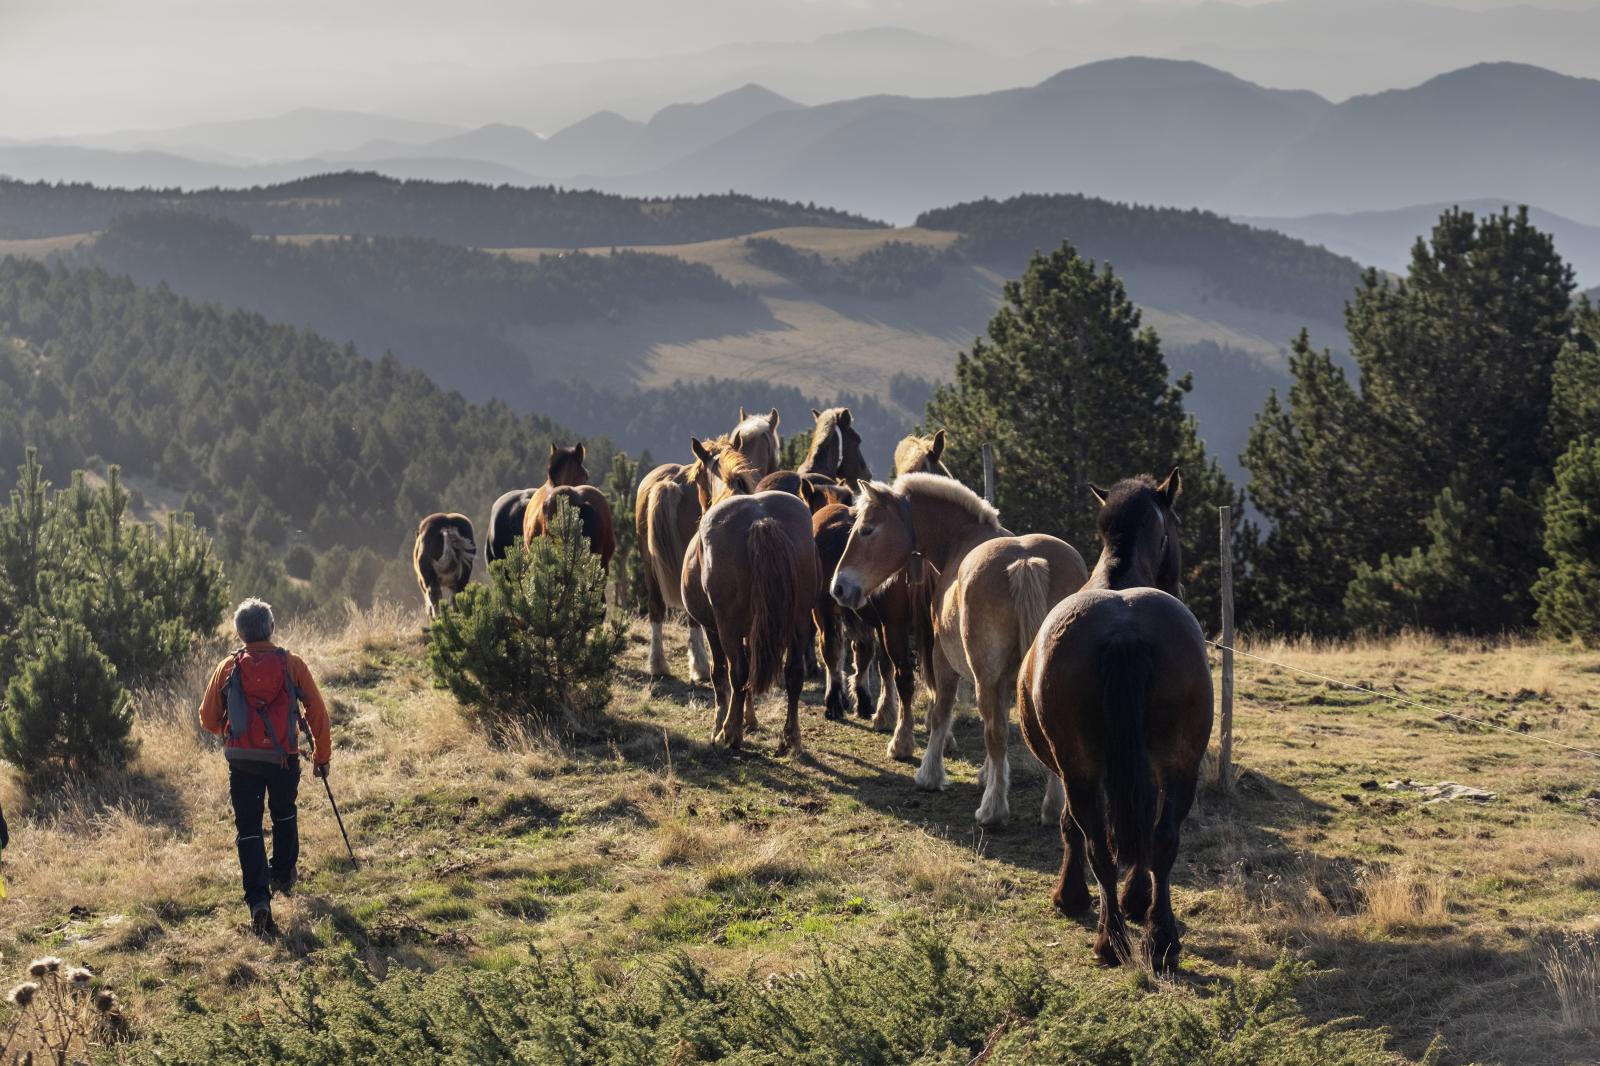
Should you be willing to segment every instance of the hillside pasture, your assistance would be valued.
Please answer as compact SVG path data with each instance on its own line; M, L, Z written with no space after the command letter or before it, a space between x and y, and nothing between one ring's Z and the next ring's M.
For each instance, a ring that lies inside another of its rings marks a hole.
M1085 1049L1135 1040L1141 1024L1093 1013L1114 1002L1148 1020L1227 1009L1229 988L1246 997L1285 956L1313 965L1286 1023L1382 1028L1395 1060L1420 1058L1438 1036L1444 1061L1594 1061L1591 985L1553 982L1544 965L1561 951L1593 952L1600 908L1600 801L1593 759L1534 738L1600 748L1600 653L1524 643L1399 640L1351 645L1248 644L1266 658L1428 704L1421 711L1241 657L1236 725L1240 781L1229 796L1211 778L1185 828L1173 890L1187 950L1179 977L1159 982L1137 966L1110 973L1090 959L1091 923L1058 918L1047 902L1061 852L1056 830L1036 823L1043 781L1030 759L1014 753L1013 824L993 833L974 828L980 729L970 706L960 716L949 791L923 794L863 724L824 722L816 683L807 687L804 760L775 759L777 700L761 702L762 728L742 755L709 747L710 688L644 677L647 631L633 626L609 719L596 736L489 745L428 682L414 613L375 613L329 631L295 628L283 635L320 676L334 713L334 786L364 865L353 873L319 787L302 784L303 886L278 912L286 936L269 945L247 935L221 757L192 721L205 664L139 702L140 754L125 774L33 796L0 781L13 830L0 948L7 965L46 952L89 964L120 991L141 1033L216 1038L220 1019L280 1018L305 974L337 991L350 964L377 975L474 973L491 984L533 967L574 966L590 997L645 996L681 952L715 979L775 992L818 973L819 961L937 941L970 961L1013 1004L972 1031L954 1031L950 1051L924 1060L965 1062L987 1044L995 1061L1053 1061L1070 1023ZM885 1005L861 1024L890 1026L922 994L879 973L870 993ZM1458 782L1493 793L1493 799L1434 802L1397 782ZM1439 718L1436 705L1508 727L1509 734ZM1373 1040L1350 1031L1330 1042L1350 1062ZM669 627L671 661L683 662L682 629ZM854 1002L848 981L825 1002Z

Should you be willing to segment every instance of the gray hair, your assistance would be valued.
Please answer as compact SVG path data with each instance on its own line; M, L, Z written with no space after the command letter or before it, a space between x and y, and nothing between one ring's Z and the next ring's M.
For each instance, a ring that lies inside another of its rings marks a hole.
M257 598L249 598L242 602L235 611L233 620L235 630L240 639L247 643L267 641L272 638L275 626L275 621L271 605Z

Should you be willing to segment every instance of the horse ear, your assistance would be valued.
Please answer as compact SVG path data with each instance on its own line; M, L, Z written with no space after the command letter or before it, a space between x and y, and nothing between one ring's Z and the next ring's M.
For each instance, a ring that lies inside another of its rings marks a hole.
M747 416L745 409L742 405L739 408L738 422L742 422L746 420Z
M838 423L845 427L850 427L852 419L851 411L847 408L843 408L838 418Z
M1091 492L1096 498L1100 505L1105 506L1109 492L1091 483L1088 486Z
M708 465L714 465L712 458L707 450L698 438L691 437L691 451L699 461Z
M553 458L557 455L559 449L556 443L552 441L550 445L550 457Z
M1181 479L1180 468L1175 465L1167 477L1158 487L1158 491L1162 495L1166 508L1172 508L1181 490Z
M815 408L811 408L811 412L814 418L819 420L821 418L822 412Z
M584 444L580 442L575 446L573 450L576 461L581 464L584 460L586 452Z
M941 428L934 435L932 447L929 454L932 460L937 461L941 456L946 444L946 435L945 430Z
M775 433L778 428L780 419L778 410L774 407L769 413L768 417L771 428Z

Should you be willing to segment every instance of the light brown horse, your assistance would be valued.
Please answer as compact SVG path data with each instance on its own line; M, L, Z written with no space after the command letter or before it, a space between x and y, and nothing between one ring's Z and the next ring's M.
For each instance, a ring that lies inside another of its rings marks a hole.
M581 442L568 449L552 444L547 466L547 481L534 492L524 511L523 539L525 548L547 532L555 511L555 499L558 493L579 510L593 553L600 556L607 571L614 547L613 518L609 502L602 490L588 483L589 474L584 464L585 446Z
M1192 803L1212 724L1212 688L1204 634L1181 598L1179 530L1173 507L1182 482L1176 468L1159 485L1149 476L1120 482L1108 492L1093 489L1102 504L1097 526L1103 550L1086 587L1057 605L1044 622L1019 674L1018 697L1024 738L1035 755L1066 783L1067 809L1062 813L1063 863L1053 902L1064 913L1081 913L1090 907L1084 880L1085 852L1102 896L1095 952L1107 964L1116 965L1130 951L1124 917L1151 924L1150 955L1157 970L1171 971L1181 950L1170 898L1170 872L1178 852L1180 827ZM1130 870L1118 906L1118 863Z
M731 490L706 512L688 548L683 568L682 597L690 616L703 626L711 648L717 711L712 741L736 749L741 746L750 703L783 675L787 697L787 715L779 753L802 751L797 709L805 677L805 651L813 636L811 614L821 583L809 511L796 496L778 491L736 496Z
M471 521L460 513L434 513L423 519L419 525L413 552L414 575L424 596L427 614L430 619L437 617L441 601L447 602L466 587L470 580L476 557L475 533Z
M849 541L830 585L834 598L847 607L860 608L875 590L910 566L913 584L930 579L933 622L932 665L935 698L929 713L929 738L915 781L920 788L938 790L949 786L943 761L959 679L972 680L983 721L986 756L980 780L985 792L974 817L983 825L999 825L1009 818L1009 710L1021 661L1049 607L1081 587L1088 573L1079 552L1058 538L1042 535L1014 536L1000 525L998 511L956 480L933 474L917 473L901 475L893 486L868 482L857 505ZM892 758L909 755L913 744L910 707L903 705L889 752ZM1045 813L1052 822L1059 808L1059 782L1052 790L1047 783Z
M948 477L952 476L941 460L946 441L945 430L939 429L931 436L908 435L900 441L895 450L894 459L896 478L902 474L921 472L938 474Z
M849 408L837 407L822 411L811 409L815 422L811 444L805 460L795 469L801 476L817 474L852 485L860 481L870 479L871 472L861 450L861 437L853 426L853 417Z

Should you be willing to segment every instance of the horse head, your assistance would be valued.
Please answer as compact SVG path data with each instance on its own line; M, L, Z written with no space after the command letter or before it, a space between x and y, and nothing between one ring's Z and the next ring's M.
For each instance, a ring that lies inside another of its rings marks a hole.
M691 449L697 460L692 473L700 498L702 513L729 496L755 494L761 476L745 455L724 437L703 442L696 438L691 438Z
M819 473L851 484L870 479L871 472L861 451L861 437L853 426L853 417L849 408L840 407L821 411L812 408L815 424L810 451L800 468L802 472Z
M895 453L895 476L908 473L932 473L947 477L952 476L941 460L946 443L945 429L939 429L931 436L908 435L897 445Z
M590 484L589 473L584 463L585 455L585 445L580 442L569 448L563 448L552 442L547 467L548 483L554 486L576 486Z
M1112 588L1154 587L1182 599L1182 561L1180 541L1181 526L1174 506L1181 489L1181 473L1176 465L1159 485L1150 474L1119 481L1108 490L1090 485L1091 491L1102 505L1096 523L1103 550L1088 586Z
M916 553L916 539L909 512L909 500L883 483L861 482L861 491L852 507L853 521L847 543L830 585L830 593L837 602L848 608L859 609L871 594L907 567Z

